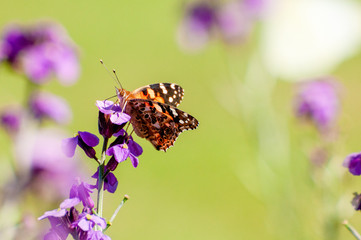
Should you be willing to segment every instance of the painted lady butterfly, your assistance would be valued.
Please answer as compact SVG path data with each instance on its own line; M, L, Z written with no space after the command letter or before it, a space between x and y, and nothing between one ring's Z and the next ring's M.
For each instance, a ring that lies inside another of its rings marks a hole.
M130 92L123 89L118 89L118 93L120 104L125 108L125 112L132 117L130 121L136 134L140 137L149 140L157 150L165 151L172 146L180 133L186 130L196 129L198 125L197 119L190 115L176 108L180 103L183 98L184 92L182 88L178 85L169 83L158 83L142 87Z

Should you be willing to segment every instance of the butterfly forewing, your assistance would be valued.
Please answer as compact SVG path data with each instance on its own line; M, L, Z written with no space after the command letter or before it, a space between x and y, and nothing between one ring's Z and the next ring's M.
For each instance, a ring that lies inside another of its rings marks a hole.
M185 130L194 129L198 126L198 121L192 116L180 110L169 104L143 99L130 99L127 104L125 112L131 116L131 123L137 135L150 141L156 149L166 151L169 147L173 145L179 134Z
M173 83L156 83L139 88L133 91L130 96L129 99L146 99L161 103L163 103L176 107L179 105L183 98L184 92L182 88L178 85Z

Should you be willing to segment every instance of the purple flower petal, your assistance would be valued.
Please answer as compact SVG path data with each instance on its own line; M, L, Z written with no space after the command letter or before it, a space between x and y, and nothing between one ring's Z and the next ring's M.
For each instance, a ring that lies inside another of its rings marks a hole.
M17 61L18 56L21 51L28 48L34 44L35 40L32 36L19 26L17 25L11 25L6 28L8 29L4 31L3 36L3 40L0 46L1 46L0 53L1 51L2 58L6 59L10 63L12 64Z
M129 149L123 145L117 145L112 147L111 147L113 154L112 154L115 158L118 163L122 162L126 160L130 154Z
M108 236L102 233L102 231L99 231L92 230L88 231L88 239L97 240L110 240L112 239Z
M118 184L118 183L117 179L113 173L109 172L106 177L104 181L104 190L106 190L111 193L114 193L116 191Z
M94 203L92 199L91 198L90 193L92 193L91 185L88 184L80 181L80 179L77 179L77 181L72 187L70 191L70 197L68 198L79 198L82 202L84 207L90 208L91 210L94 206Z
M43 239L44 240L64 240L64 238L62 238L54 231L52 230L46 234Z
M131 117L127 114L122 112L115 112L115 113L111 115L110 119L112 123L119 125L120 125L129 121Z
M62 150L67 157L72 157L74 156L76 147L78 143L78 137L76 136L77 137L63 139L62 142L62 146L61 144Z
M42 119L40 118L46 117L50 118L59 123L64 124L69 122L71 117L71 111L69 106L65 99L55 95L49 93L41 92L36 92L30 97L29 104L31 110L37 118Z
M31 48L26 51L22 56L22 63L24 71L28 78L37 84L43 84L50 80L50 76L52 72L53 64L50 58L49 53L47 46L43 45L39 45Z
M143 150L141 146L137 143L131 139L130 139L128 143L128 146L129 150L131 153L132 154L137 157L141 155L143 152Z
M126 136L127 134L125 130L123 129L122 129L116 133L115 133L112 135L116 137L121 136Z
M353 153L349 155L348 155L344 161L343 164L343 166L348 168L350 173L357 176L361 175L361 153Z
M87 132L84 131L84 132L79 131L78 133L83 141L88 145L88 146L93 147L97 146L99 143L99 138L95 135L91 133Z
M103 229L107 228L106 227L106 223L105 219L102 218L95 215L91 215L87 213L83 213L79 215L79 219L73 223L73 226L78 226L84 231L88 231L90 230L96 225L100 226Z
M62 46L62 47L57 46L57 47L53 52L52 59L55 73L58 78L60 82L67 86L72 85L76 81L79 76L80 72L79 62L78 58L73 49L70 48L66 46Z
M131 156L129 156L131 160L133 167L136 168L138 166L139 162L138 158L134 156L131 154L129 155Z
M80 204L80 199L76 197L76 198L65 199L60 205L61 210L62 209L65 209L70 208L76 206L79 202Z
M114 103L113 102L108 100L101 101L97 100L99 101L96 101L96 106L98 107L99 111L105 114L112 114L114 111L112 109L114 105Z
M92 226L91 222L90 222L84 218L80 220L79 221L77 224L83 231L89 231L92 227Z
M103 229L105 229L107 224L106 223L105 219L97 216L95 215L91 215L91 221L99 226Z
M44 215L41 216L37 219L40 220L50 217L61 217L65 216L66 212L67 212L66 209L62 209L58 208L60 209L56 209L49 211L45 212Z

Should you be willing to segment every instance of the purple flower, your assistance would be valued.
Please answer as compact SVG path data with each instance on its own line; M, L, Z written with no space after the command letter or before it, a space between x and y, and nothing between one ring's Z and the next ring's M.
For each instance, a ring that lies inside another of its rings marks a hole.
M94 207L94 203L90 195L93 191L92 190L91 191L92 187L91 185L84 182L81 182L78 178L77 181L71 188L69 197L70 199L77 198L81 201L84 207L87 208L91 209Z
M193 50L198 50L204 47L206 43L210 40L211 33L216 23L216 11L215 7L210 4L206 2L199 2L187 7L186 9L184 18L181 23L178 33L178 41L180 45L186 49Z
M121 144L112 145L107 149L106 154L109 156L113 156L115 160L119 163L124 161L129 157L132 163L135 168L138 166L139 161L137 157L141 155L143 151L140 145L135 142L131 136L127 137L127 142L125 142Z
M100 112L101 112L107 115L110 115L110 119L112 123L119 125L121 125L129 121L130 120L130 116L123 112L121 106L118 104L112 103L114 102L107 100L103 100L105 101L97 101L96 104Z
M111 101L107 100L103 101L97 101L96 104L99 110L98 126L99 132L103 137L108 138L109 138L114 134L120 131L130 119L130 116L126 114L122 111L122 109L119 104L115 104Z
M352 205L356 211L360 211L361 209L361 194L359 194L356 192L352 193L354 194L354 197L351 203L352 203Z
M15 64L21 51L30 47L34 45L36 41L35 37L29 32L27 32L22 29L19 26L11 25L4 31L2 41L0 47L0 51L2 58L3 59L7 61L11 64Z
M50 231L45 235L44 239L57 239L66 240L70 233L74 239L87 240L97 236L102 237L99 234L93 233L93 229L96 225L104 229L107 227L106 220L93 214L91 214L94 207L94 203L90 196L92 186L77 179L76 183L73 186L70 191L70 197L62 202L59 209L45 212L38 220L41 220L46 218L50 221L51 227ZM81 214L74 207L81 201L84 207Z
M105 219L92 214L84 213L83 213L79 215L79 219L72 224L73 226L77 226L84 231L91 231L95 226L96 225L100 226L103 229L105 229L107 225Z
M19 131L21 122L22 114L22 112L20 108L16 107L8 107L4 109L3 109L1 113L0 114L0 118L1 124L5 130L6 130L9 135L13 136Z
M52 119L58 123L63 124L69 122L71 117L71 112L70 108L68 104L64 99L60 97L49 93L41 92L36 92L32 94L29 100L29 106L35 117L39 119L48 118Z
M63 28L59 25L54 23L47 23L43 22L32 26L9 25L4 32L0 45L0 56L2 60L8 62L13 69L24 72L27 77L35 83L42 84L48 81L53 74L60 80L62 84L67 85L74 83L78 77L79 73L79 66L77 54L74 45Z
M327 130L334 122L337 116L339 108L339 102L336 90L336 86L335 82L329 79L325 78L304 84L298 93L296 97L296 112L299 117L303 117L309 119L321 130Z
M116 191L118 184L118 183L117 179L113 173L109 172L106 176L104 180L104 190L106 190L111 193L114 193ZM96 186L95 184L94 188L97 188L98 184L99 168L98 169L94 175L91 177L97 179Z
M252 27L264 4L263 0L246 0L242 1L238 0L228 2L215 4L214 2L201 1L194 3L186 8L185 11L184 17L181 22L178 33L178 41L181 46L182 47L189 50L199 50L205 46L213 36L219 36L227 43L237 43L241 42L250 34Z
M244 40L251 32L254 21L254 19L250 17L247 7L243 2L235 1L231 1L233 2L228 2L223 5L219 8L218 15L218 26L222 37L225 42L230 43L238 43Z
M77 198L70 199L66 199L60 204L60 208L53 210L45 212L42 216L37 219L42 220L48 218L51 225L51 229L44 237L44 239L57 239L66 240L68 235L73 232L71 225L72 221L77 220L79 215L77 211L74 207L76 205L81 201ZM66 210L70 207L70 211Z
M349 172L354 175L361 175L361 153L353 153L349 155L344 159L343 166L349 169Z
M63 151L67 157L73 157L75 153L75 150L77 145L82 148L88 157L92 158L97 159L96 154L96 152L93 147L97 146L99 143L99 138L95 135L91 133L78 131L78 135L72 138L68 138L64 139L62 143L62 147Z

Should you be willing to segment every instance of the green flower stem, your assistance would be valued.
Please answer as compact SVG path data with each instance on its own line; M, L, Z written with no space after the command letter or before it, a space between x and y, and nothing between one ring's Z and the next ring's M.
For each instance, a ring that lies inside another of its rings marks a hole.
M113 214L107 225L106 229L104 230L107 230L112 224L112 223L117 215L120 209L129 198L128 194L127 196L126 194L123 199Z
M101 159L100 160L98 180L98 186L97 205L97 213L99 217L102 217L103 207L103 196L104 194L103 189L103 185L104 181L103 176L105 164L106 155L105 153L107 148L108 142L108 138L104 138L103 146L102 151Z
M361 235L349 224L347 220L346 219L343 223L343 224L350 232L357 240L361 240Z

